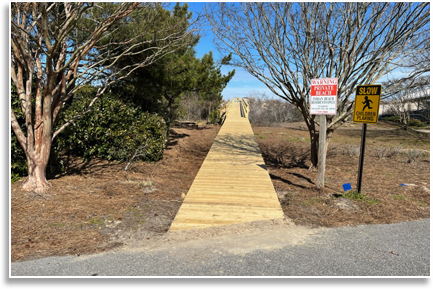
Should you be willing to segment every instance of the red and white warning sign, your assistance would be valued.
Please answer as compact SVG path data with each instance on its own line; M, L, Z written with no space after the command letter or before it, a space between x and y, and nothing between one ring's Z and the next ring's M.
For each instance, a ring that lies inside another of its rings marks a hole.
M315 114L335 115L337 108L337 96L338 82L338 78L325 78L321 79L312 79L311 82L310 107L310 114L314 115Z

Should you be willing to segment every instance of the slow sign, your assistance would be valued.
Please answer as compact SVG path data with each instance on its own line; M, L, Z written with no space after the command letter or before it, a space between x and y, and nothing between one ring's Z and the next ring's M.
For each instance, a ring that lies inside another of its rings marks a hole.
M353 122L359 123L363 123L362 130L360 153L358 173L357 189L358 193L361 193L362 183L362 178L364 158L367 127L367 123L377 123L378 119L380 99L381 97L381 85L357 85L354 105Z
M381 93L382 85L359 85L356 89L356 93L355 97L353 118L353 122L360 123L377 123L378 119Z

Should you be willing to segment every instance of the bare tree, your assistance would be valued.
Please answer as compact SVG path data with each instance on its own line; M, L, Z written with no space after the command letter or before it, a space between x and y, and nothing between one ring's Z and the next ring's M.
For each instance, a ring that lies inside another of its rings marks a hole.
M110 6L105 3L40 2L35 3L11 3L11 79L16 88L21 104L21 110L26 114L25 130L21 129L13 110L11 110L11 126L26 155L28 167L28 179L22 184L25 190L44 193L49 186L45 176L53 139L65 128L75 120L91 110L94 103L106 90L110 85L126 76L136 69L152 63L165 54L178 48L187 34L194 33L194 28L187 32L159 33L155 31L137 31L136 35L120 43L109 41L111 32L119 28L114 24L127 20L129 15L138 9L154 9L155 13L149 13L149 24L157 17L157 3L129 3L115 4ZM99 88L96 96L87 109L67 122L55 132L54 125L61 108L81 86L90 83L96 84ZM112 69L113 64L122 57L134 55L138 53L148 53L148 57L139 63L134 63L120 70ZM177 31L169 26L158 23L157 31ZM142 37L150 33L156 36L151 39ZM164 35L162 40L155 35ZM97 47L98 43L104 43L102 47ZM103 38L109 40L101 42ZM144 41L148 44L143 46Z
M406 84L400 85L398 90L396 90L388 100L383 104L383 114L390 114L397 117L403 129L407 131L412 115L422 119L425 121L429 121L429 111L430 113L429 104L430 97L429 80L429 75L415 79L419 81L410 81Z
M261 126L269 126L273 124L300 121L302 120L302 116L297 108L291 104L279 98L271 98L265 93L253 92L248 95L249 105L250 111L248 115L251 124Z
M409 45L414 37L429 29L429 3L359 3L355 2L337 3L294 3L286 2L272 3L219 3L207 5L208 19L216 36L218 48L224 53L233 52L233 65L241 67L262 82L276 95L298 107L301 112L310 132L311 152L311 161L313 166L317 166L318 138L318 125L315 115L310 115L309 108L310 80L318 78L337 77L339 81L337 115L327 117L327 147L333 132L353 114L353 94L357 85L376 83L384 76L398 68L408 55L416 53L417 48Z
M403 71L407 71L408 77L401 78L392 78L383 84L389 96L384 107L387 111L382 112L391 114L398 117L403 129L407 130L411 115L418 112L417 116L428 122L430 118L430 34L425 32L415 37L409 44L413 53L409 54L406 59L402 64Z

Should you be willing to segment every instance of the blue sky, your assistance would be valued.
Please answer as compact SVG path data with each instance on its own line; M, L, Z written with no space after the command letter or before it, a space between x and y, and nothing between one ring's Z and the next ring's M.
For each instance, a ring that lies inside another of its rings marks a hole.
M224 99L228 100L234 97L244 97L256 92L259 93L265 93L270 97L276 97L263 83L241 68L228 66L223 66L221 70L224 75L235 68L236 72L234 76L222 93ZM196 56L200 58L206 53L212 50L215 61L221 60L222 56L218 51L213 41L213 34L209 26L204 26L200 34L203 36L201 38L195 49L197 53ZM204 2L186 2L189 6L189 10L193 12L193 17L204 10ZM399 77L405 75L408 73L397 70L388 76ZM379 80L379 83L386 80L387 76L385 76Z
M236 71L235 75L229 83L222 93L224 99L228 100L234 97L241 97L248 96L249 94L254 92L265 93L269 96L274 95L265 85L245 71L238 67L224 66L221 69L223 74L227 74L231 70L235 69ZM204 27L202 33L203 35L195 48L197 53L196 56L200 58L206 53L212 52L216 61L220 60L222 56L218 51L213 42L213 35L210 27ZM189 6L189 10L195 14L195 12L200 12L203 8L203 2L187 2Z

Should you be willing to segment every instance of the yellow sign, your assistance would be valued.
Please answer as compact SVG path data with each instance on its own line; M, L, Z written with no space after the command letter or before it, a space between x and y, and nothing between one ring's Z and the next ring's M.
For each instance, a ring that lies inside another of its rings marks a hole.
M353 122L360 123L377 123L378 119L381 94L382 85L359 85L356 89L356 93L354 107L353 118Z

